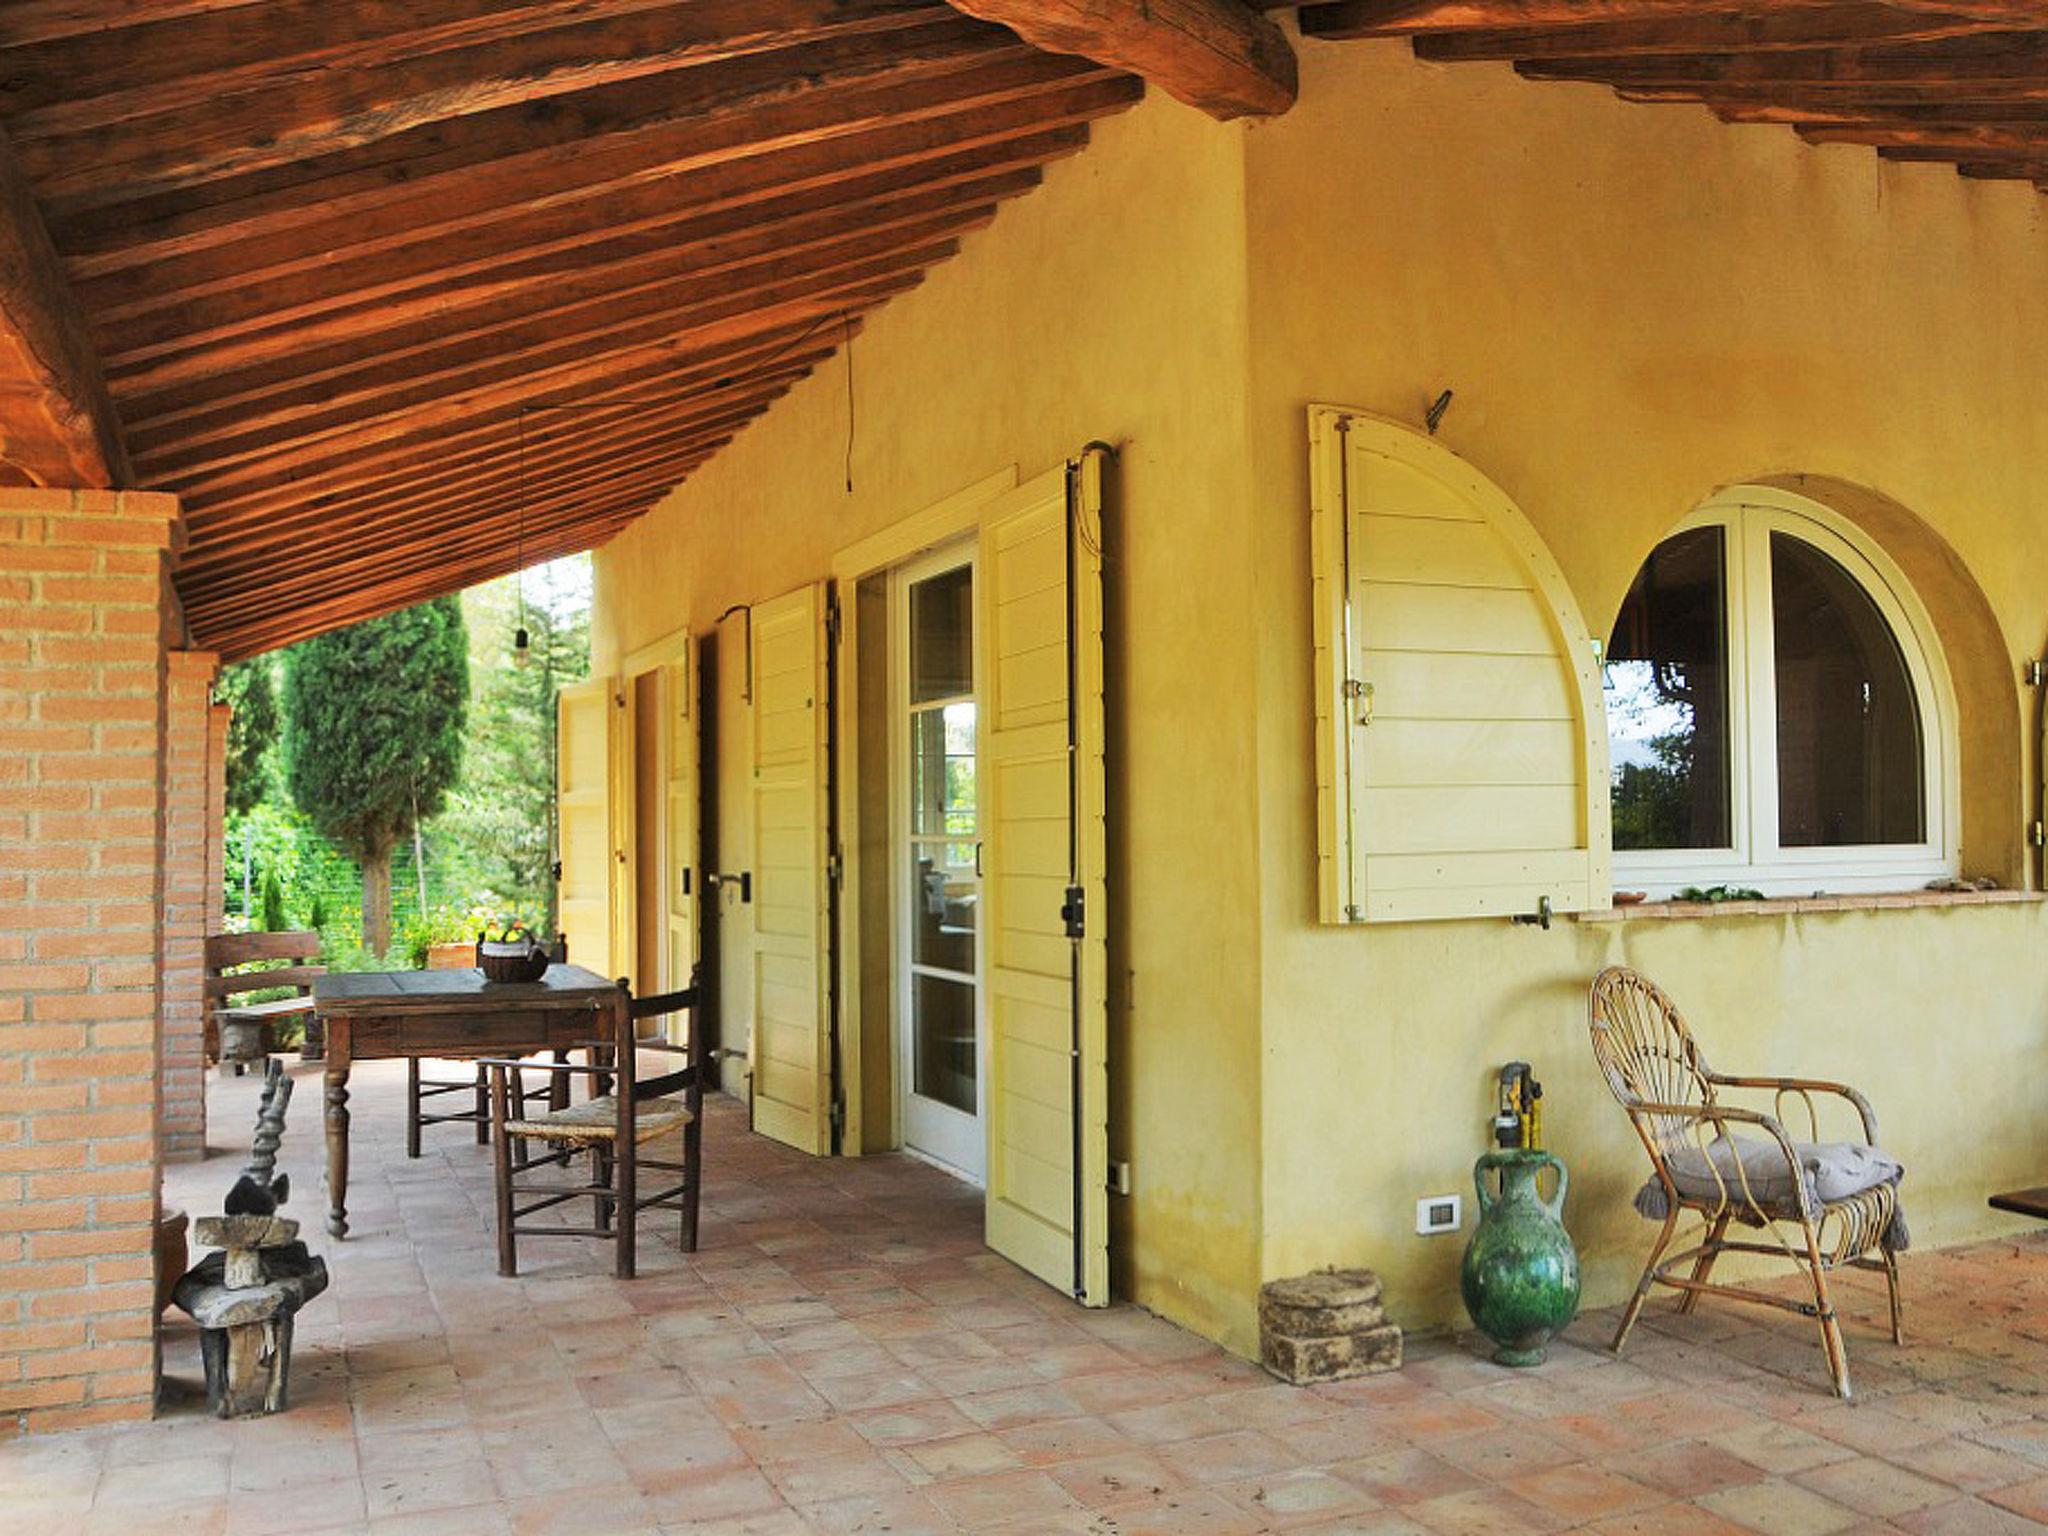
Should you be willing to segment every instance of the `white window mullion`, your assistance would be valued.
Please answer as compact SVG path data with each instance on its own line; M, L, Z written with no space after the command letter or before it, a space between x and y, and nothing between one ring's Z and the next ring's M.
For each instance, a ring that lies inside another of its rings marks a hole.
M1744 648L1744 707L1739 716L1748 792L1747 858L1753 870L1774 867L1780 856L1780 836L1775 632L1768 524L1746 505L1735 510L1729 525L1741 567L1741 606L1731 613L1731 624L1739 631Z

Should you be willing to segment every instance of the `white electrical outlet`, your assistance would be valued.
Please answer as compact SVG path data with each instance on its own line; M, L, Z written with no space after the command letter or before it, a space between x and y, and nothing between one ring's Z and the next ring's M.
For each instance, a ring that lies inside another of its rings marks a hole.
M1416 1202L1416 1231L1418 1235L1438 1235L1459 1230L1462 1223L1462 1197L1456 1194L1424 1197Z

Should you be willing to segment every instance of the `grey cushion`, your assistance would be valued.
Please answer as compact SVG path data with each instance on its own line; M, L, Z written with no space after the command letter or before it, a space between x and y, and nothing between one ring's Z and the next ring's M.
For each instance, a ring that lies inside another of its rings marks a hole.
M1716 1202L1724 1198L1737 1205L1745 1204L1744 1189L1769 1214L1796 1217L1799 1213L1793 1170L1787 1167L1783 1150L1775 1141L1756 1135L1717 1138L1706 1150L1691 1145L1670 1155L1665 1164L1682 1199ZM1902 1165L1877 1148L1862 1143L1793 1143L1792 1148L1815 1216L1824 1204L1847 1199L1883 1184L1897 1184L1903 1177ZM1653 1177L1639 1192L1635 1204L1643 1215L1659 1220L1667 1213L1663 1186Z

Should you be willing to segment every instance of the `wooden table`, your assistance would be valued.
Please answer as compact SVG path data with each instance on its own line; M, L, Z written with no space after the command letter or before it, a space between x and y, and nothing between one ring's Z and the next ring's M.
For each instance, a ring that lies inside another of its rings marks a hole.
M615 982L576 966L554 965L536 983L488 983L477 969L328 974L314 982L314 1002L326 1021L325 1116L329 1210L326 1230L338 1239L346 1236L349 1118L347 1084L352 1060L409 1057L448 1059L518 1055L553 1049L559 1059L571 1046L614 1037L626 997Z

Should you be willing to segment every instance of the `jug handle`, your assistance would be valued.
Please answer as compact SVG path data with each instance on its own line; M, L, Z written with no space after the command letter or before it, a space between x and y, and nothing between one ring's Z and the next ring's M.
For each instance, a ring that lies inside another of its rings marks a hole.
M1554 1219L1562 1223L1564 1207L1568 1188L1569 1176L1565 1165L1551 1153L1539 1150L1536 1155L1541 1161L1541 1166L1547 1166L1554 1170L1557 1176L1557 1187L1553 1196L1548 1200L1543 1200L1539 1193L1538 1198Z

